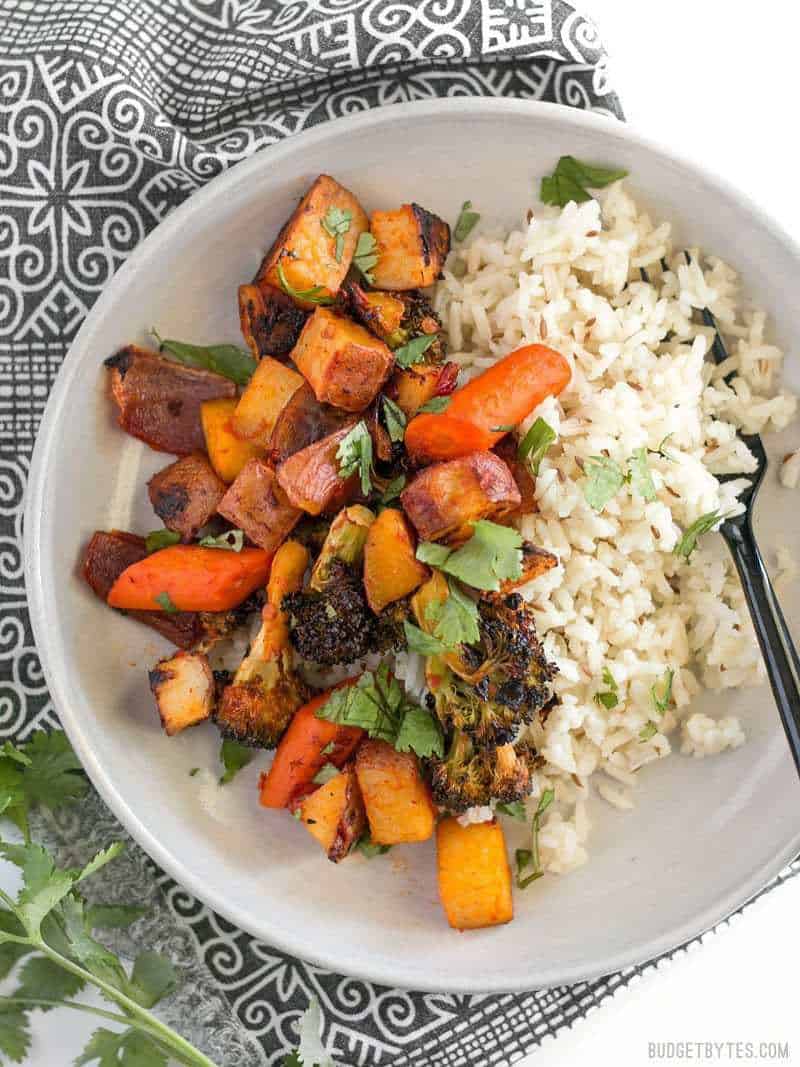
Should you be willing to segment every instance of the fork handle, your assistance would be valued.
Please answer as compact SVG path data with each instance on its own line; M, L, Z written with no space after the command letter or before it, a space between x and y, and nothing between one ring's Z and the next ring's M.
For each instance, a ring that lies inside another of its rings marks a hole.
M730 524L724 532L741 581L771 686L798 774L800 774L800 660L767 571L748 518L741 526Z

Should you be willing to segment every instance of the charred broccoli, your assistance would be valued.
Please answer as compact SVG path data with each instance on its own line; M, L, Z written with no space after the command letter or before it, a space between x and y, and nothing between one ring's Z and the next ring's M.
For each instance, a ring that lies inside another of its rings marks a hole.
M347 290L348 307L354 317L393 349L404 345L413 338L423 335L437 335L424 354L424 363L442 363L446 355L445 343L442 334L442 323L427 297L417 290L402 292L365 291L357 283L352 283Z
M456 730L444 760L428 759L427 765L434 802L454 813L462 812L471 807L487 805L491 799L507 803L524 798L531 791L531 774L538 761L535 751L526 744L515 745L507 744L494 749L476 748L467 734Z
M296 710L308 699L310 690L294 673L287 664L286 657L282 656L275 659L249 663L249 669L237 671L235 683L225 688L213 718L222 736L250 746L266 748L276 747Z
M513 741L521 725L528 723L549 698L548 684L557 670L547 660L537 635L532 612L517 593L504 597L482 599L478 606L479 641L472 645L462 645L458 672L447 670L433 689L435 709L444 728L467 732L477 746L494 747Z

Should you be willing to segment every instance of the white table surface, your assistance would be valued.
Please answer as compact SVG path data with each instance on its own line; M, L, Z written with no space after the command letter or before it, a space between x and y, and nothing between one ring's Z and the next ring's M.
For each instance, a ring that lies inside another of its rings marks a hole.
M648 0L585 0L582 7L595 18L611 53L613 75L630 123L687 154L693 154L747 191L800 240L800 214L797 195L800 130L797 117L797 79L800 72L800 7L795 0L677 0L656 4ZM800 877L752 906L723 932L706 939L704 944L650 973L520 1063L520 1067L574 1067L588 1063L618 1067L692 1063L800 1064L800 1014L797 1009L796 972ZM82 1048L91 1027L91 1020L59 1012L36 1019L36 1039L29 1063L41 1067L65 1067ZM789 1056L758 1056L760 1042L789 1043ZM651 1042L689 1042L689 1047L666 1054L650 1046ZM753 1042L755 1055L748 1057L746 1047L735 1042ZM710 1051L693 1043L720 1042Z

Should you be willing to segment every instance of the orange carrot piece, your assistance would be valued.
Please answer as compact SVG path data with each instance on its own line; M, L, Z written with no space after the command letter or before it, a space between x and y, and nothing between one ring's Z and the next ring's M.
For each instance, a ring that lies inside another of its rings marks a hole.
M343 767L363 737L365 732L357 727L343 726L317 718L316 712L325 704L333 690L329 690L315 697L296 712L279 744L272 764L260 780L260 803L267 808L287 808L307 790L308 784L328 761L338 768ZM354 684L357 678L344 681L334 688Z
M568 363L561 354L543 345L529 345L516 350L453 393L450 404L444 413L418 415L408 423L405 435L405 445L411 456L420 463L456 458L477 450L489 450L507 431L499 427L517 424L534 410L547 396L559 394L569 382L571 373Z
M156 552L133 564L120 574L108 594L107 601L110 606L130 610L138 610L219 611L229 610L239 605L254 590L265 585L270 569L273 553L258 548L244 548L238 552L188 545L175 545Z

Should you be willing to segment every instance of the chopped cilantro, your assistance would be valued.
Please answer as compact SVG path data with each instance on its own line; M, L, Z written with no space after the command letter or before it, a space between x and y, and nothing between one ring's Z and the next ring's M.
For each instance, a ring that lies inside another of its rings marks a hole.
M145 540L145 546L148 553L152 553L179 543L181 538L179 533L165 528L165 529L153 531L147 534Z
M373 235L368 231L364 231L359 236L353 258L353 264L369 284L374 284L374 277L371 272L378 261L377 243Z
M700 517L687 528L673 550L676 555L683 557L687 562L690 558L692 553L696 548L699 537L712 530L719 523L724 520L725 516L721 514L719 510L715 510Z
M365 422L362 420L354 426L339 444L336 455L339 466L339 474L344 480L357 471L359 473L362 492L366 495L372 490L371 475L373 456L372 438Z
M550 425L542 418L538 417L521 440L518 447L518 458L527 464L533 474L538 475L541 462L552 444L556 441L557 437L556 433Z
M402 409L393 401L383 394L382 399L383 413L387 431L392 442L395 443L402 441L405 433L406 423L406 416Z
M481 217L480 214L472 210L472 202L468 200L463 203L462 207L453 232L454 239L460 242L465 240L470 234Z
M344 235L349 231L352 218L352 213L348 210L332 206L321 221L321 225L325 232L335 239L334 254L337 262L341 262L344 248Z
M620 168L612 169L593 166L583 163L571 156L561 156L552 175L541 178L540 197L543 203L564 206L571 201L579 203L592 199L586 188L604 187L628 175L628 171Z
M414 338L402 346L396 349L394 353L396 362L401 368L407 368L417 363L421 362L424 355L436 339L436 334L423 334Z

